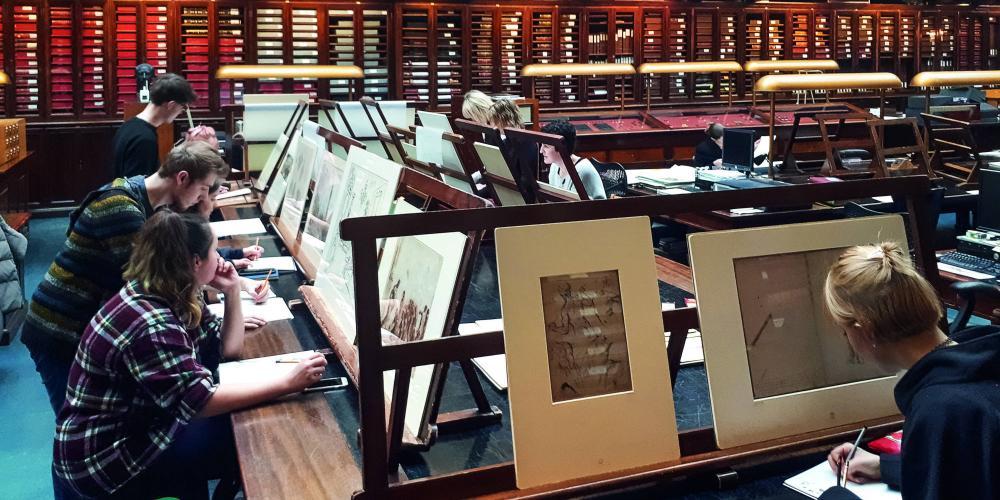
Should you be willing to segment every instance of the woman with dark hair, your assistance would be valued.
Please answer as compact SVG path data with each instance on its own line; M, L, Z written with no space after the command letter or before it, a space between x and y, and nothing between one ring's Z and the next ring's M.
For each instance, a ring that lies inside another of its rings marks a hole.
M567 120L561 119L546 124L540 131L561 136L563 144L570 155L570 159L590 199L595 200L607 198L602 179L590 160L575 155L576 130ZM571 179L562 157L552 145L542 144L540 148L542 159L549 167L548 184L567 191L576 192L576 188Z
M226 300L223 320L208 312L202 299L202 288L208 284L233 297L239 297L240 281L235 269L216 254L217 242L206 220L196 214L180 214L164 209L148 220L134 241L134 248L125 271L126 285L103 305L84 332L69 377L65 403L58 416L54 448L54 471L64 489L89 498L207 498L207 480L233 474L236 466L231 433L225 413L299 391L320 379L327 361L318 353L301 361L288 374L259 385L215 384L210 367L221 355L229 359L240 355L245 334L240 300Z

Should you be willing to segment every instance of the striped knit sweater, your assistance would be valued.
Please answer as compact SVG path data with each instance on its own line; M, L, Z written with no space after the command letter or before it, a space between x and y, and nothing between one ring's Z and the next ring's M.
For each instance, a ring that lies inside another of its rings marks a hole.
M76 345L88 323L103 303L120 290L124 283L122 274L131 252L133 239L152 212L142 175L127 179L119 178L91 193L71 216L66 241L32 297L23 331L24 338L43 335Z

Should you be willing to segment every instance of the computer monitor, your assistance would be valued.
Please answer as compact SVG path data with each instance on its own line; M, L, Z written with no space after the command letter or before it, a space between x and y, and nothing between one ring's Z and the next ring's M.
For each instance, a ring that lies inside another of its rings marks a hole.
M712 231L689 235L688 239L717 443L720 448L730 448L894 415L898 412L892 394L897 377L858 356L826 311L822 288L829 268L847 247L881 241L894 241L908 250L903 220L898 214L727 231Z
M723 139L723 151L722 164L724 168L733 169L742 172L748 173L752 171L753 167L753 157L755 137L755 131L748 129L725 129Z
M977 217L977 228L996 232L1000 232L1000 199L1000 171L987 169L980 169L980 191L978 200Z

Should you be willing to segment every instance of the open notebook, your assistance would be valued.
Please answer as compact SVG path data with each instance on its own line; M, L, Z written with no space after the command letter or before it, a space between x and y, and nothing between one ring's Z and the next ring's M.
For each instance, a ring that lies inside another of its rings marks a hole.
M816 466L785 481L783 485L811 498L817 498L827 489L836 485L837 479L829 464L825 461ZM892 490L884 483L875 483L859 484L848 482L847 489L864 500L902 500L900 492Z

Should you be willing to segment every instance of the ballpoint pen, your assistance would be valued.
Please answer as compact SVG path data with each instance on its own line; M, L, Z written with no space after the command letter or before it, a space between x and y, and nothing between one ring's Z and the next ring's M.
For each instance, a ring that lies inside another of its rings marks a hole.
M868 427L864 426L861 430L850 452L842 464L839 480L839 485L846 487L847 483L847 477L849 468L849 464L855 454L866 431Z

